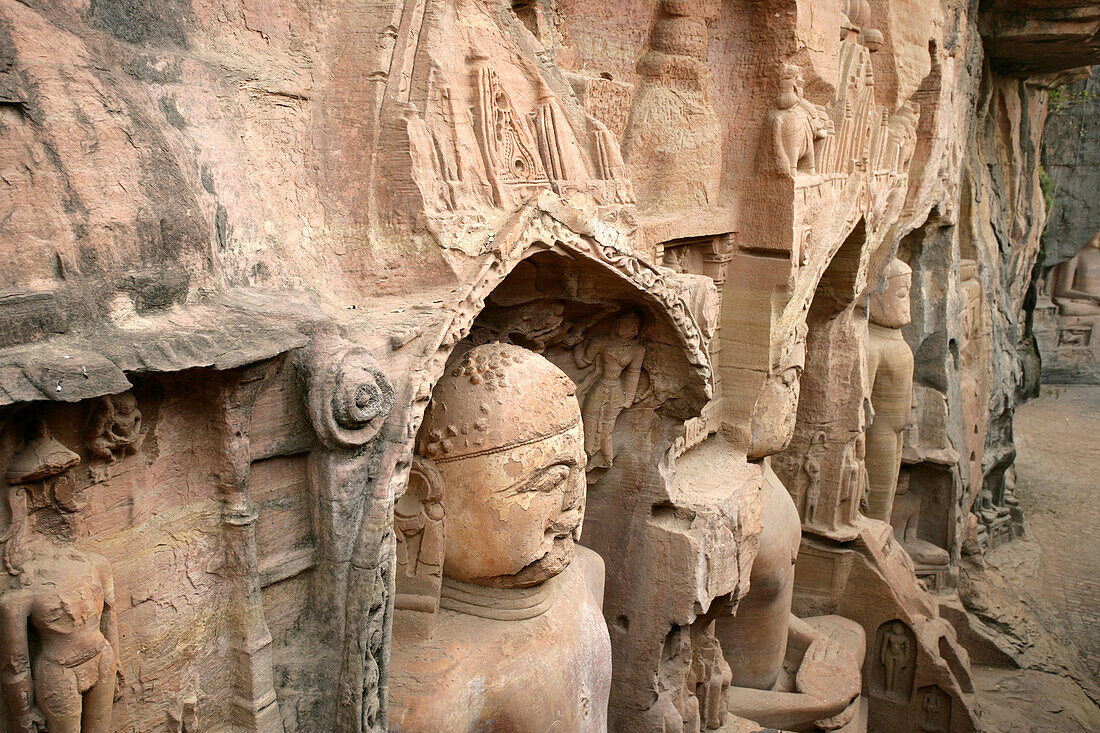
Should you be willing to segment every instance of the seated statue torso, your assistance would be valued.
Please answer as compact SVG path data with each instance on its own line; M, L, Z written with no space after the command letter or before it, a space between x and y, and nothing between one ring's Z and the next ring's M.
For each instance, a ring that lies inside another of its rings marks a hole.
M422 644L393 650L389 730L401 732L548 731L606 731L607 702L611 679L609 635L602 613L603 560L594 552L578 545L570 565L559 575L542 584L545 588L502 591L463 584L452 585L445 593L431 639Z

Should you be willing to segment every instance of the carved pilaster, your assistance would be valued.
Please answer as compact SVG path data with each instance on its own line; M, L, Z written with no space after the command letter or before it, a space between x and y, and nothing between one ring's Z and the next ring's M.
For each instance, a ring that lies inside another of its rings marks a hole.
M264 618L257 555L255 526L257 511L249 496L248 478L251 461L249 431L253 403L271 366L263 364L232 375L222 384L213 419L213 427L221 452L221 463L217 476L217 482L224 505L223 530L225 549L223 572L231 588L230 629L230 658L233 669L232 723L234 730L280 733L284 730L277 703L273 677L272 638Z
M383 732L386 728L388 649L392 623L394 587L394 547L391 485L375 480L379 458L378 436L395 402L394 389L368 350L332 334L322 334L299 356L297 365L305 383L307 409L320 446L311 453L309 473L317 498L323 573L332 578L331 588L338 589L326 605L333 616L328 620L345 643L337 715L337 730Z

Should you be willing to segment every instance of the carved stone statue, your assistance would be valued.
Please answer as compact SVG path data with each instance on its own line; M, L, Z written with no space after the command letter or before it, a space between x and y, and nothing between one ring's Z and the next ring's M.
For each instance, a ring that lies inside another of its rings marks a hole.
M837 728L847 724L854 713L853 702L859 693L861 648L852 648L834 639L828 631L834 629L851 638L863 639L862 629L853 622L833 616L802 620L791 614L795 563L801 539L801 524L794 501L765 462L763 530L758 553L752 567L749 592L740 603L736 615L716 620L715 633L733 673L728 698L728 711L766 726L787 730L804 730L811 726ZM793 679L784 669L794 670Z
M800 475L803 485L801 493L802 504L801 509L802 520L807 524L812 524L816 521L818 504L821 488L820 482L822 465L822 461L827 451L826 440L826 435L824 431L817 431L812 437L802 464Z
M622 154L631 172L641 211L668 211L669 207L684 208L707 208L718 204L723 159L722 129L710 98L711 77L707 62L709 37L708 26L716 15L717 4L709 0L660 0L646 49L637 66L639 85L633 100L624 134Z
M919 564L944 566L948 564L949 558L947 551L925 540L918 537L922 503L922 498L914 492L909 490L909 475L899 476L891 520L895 538L906 550L915 563Z
M912 269L900 260L894 258L886 268L886 285L884 291L871 296L869 305L868 372L874 418L867 430L867 445L866 464L870 483L867 495L867 516L889 522L900 466L905 427L908 421L911 398L914 364L912 351L902 336L901 328L910 322L909 298L912 278Z
M1058 267L1052 292L1052 300L1058 305L1062 315L1087 315L1100 314L1100 233L1097 233L1076 256Z
M441 496L445 551L438 616L430 637L421 643L395 645L391 681L390 729L394 731L477 731L492 726L510 730L605 730L611 675L609 635L601 612L604 570L599 555L575 544L583 517L586 487L583 430L573 382L543 357L515 345L491 343L468 350L437 383L418 440L418 460L430 462L437 470L421 472L425 480L442 484L422 492L429 504Z
M87 446L93 454L112 463L126 455L140 450L145 435L141 432L142 416L133 393L100 397L93 408L86 432Z
M910 641L901 622L896 622L887 629L880 652L880 660L884 669L884 679L886 692L900 694L900 685L906 668L910 663Z
M73 547L83 502L68 471L80 458L50 436L45 426L39 424L32 438L13 458L7 473L12 524L3 542L3 561L7 572L18 580L16 586L0 595L0 662L6 704L13 731L24 733L108 733L120 670L116 658L118 640L112 570L105 558Z
M803 98L803 86L804 82L800 67L792 64L781 64L779 78L779 93L775 101L775 107L770 113L768 118L775 169L792 177L799 172L816 174L815 141L828 135L830 122L824 111Z
M616 318L610 334L597 336L577 344L573 351L575 363L582 368L593 367L593 382L585 393L582 413L584 430L585 448L591 468L612 467L614 458L613 433L615 423L622 410L634 404L646 349L640 342L641 316L634 312L628 312Z
M720 729L728 706L728 691L732 681L732 671L723 654L721 646L714 634L714 622L693 636L692 645L693 658L691 671L695 684L695 695L698 700L701 728L709 730Z

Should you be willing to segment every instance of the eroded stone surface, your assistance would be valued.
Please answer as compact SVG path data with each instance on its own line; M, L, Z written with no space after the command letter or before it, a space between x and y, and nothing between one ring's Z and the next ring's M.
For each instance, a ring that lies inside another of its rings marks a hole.
M524 729L674 731L772 726L832 730L972 731L978 726L967 648L984 660L1011 657L961 606L982 604L967 576L1024 529L1011 481L1013 408L1039 377L1027 330L1044 208L1036 166L1053 73L1097 61L1095 12L1083 4L803 0L791 3L684 0L502 3L476 0L342 4L151 0L143 3L0 3L0 252L0 467L15 501L0 522L10 579L3 587L8 661L0 731L30 730L38 709L56 717L87 709L84 731L478 730L490 718ZM40 576L81 596L82 621L51 642L24 601L38 586L17 579L23 526L60 556ZM71 539L59 515L83 495L86 532ZM18 486L52 486L32 512ZM1085 254L1056 297L1074 300ZM31 461L47 433L60 444Z

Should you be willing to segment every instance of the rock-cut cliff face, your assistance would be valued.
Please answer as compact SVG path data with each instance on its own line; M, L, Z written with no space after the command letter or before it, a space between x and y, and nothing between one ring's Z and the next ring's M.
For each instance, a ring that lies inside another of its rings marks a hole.
M958 595L989 549L1019 537L1024 522L1012 495L1013 411L1040 375L1030 318L1042 294L1036 264L1050 204L1045 265L1068 259L1099 228L1096 80L1063 86L1070 69L1100 62L1100 15L1093 2L941 0L0 0L0 492L0 545L38 531L113 568L114 598L95 598L118 618L114 648L126 678L113 712L115 731L384 731L391 683L413 689L445 665L419 649L445 610L446 495L426 448L471 440L517 405L478 405L491 419L419 428L438 379L475 347L497 339L541 354L573 381L584 422L588 473L564 471L588 491L582 540L604 559L600 592L611 647L591 670L607 671L609 728L652 732L700 718L701 696L730 686L714 621L734 615L749 592L769 495L790 515L789 547L769 554L786 573L802 536L796 576L786 579L773 634L798 616L841 615L863 670L859 689L874 729L891 730L925 715L922 729L967 732L978 726L967 648L1018 655L1027 639L970 629ZM889 331L896 353L913 352L913 393L895 389L897 475L904 511L872 521L860 513L874 409L869 306L893 274L911 269L910 324ZM79 492L91 497L78 535L28 513L76 506ZM15 706L40 642L14 623L29 651L10 654ZM16 470L44 445L63 457L29 472ZM5 549L0 596L22 588ZM915 562L899 540L919 541L926 552ZM0 733L15 731L5 702L0 702ZM578 711L604 709L577 696Z

